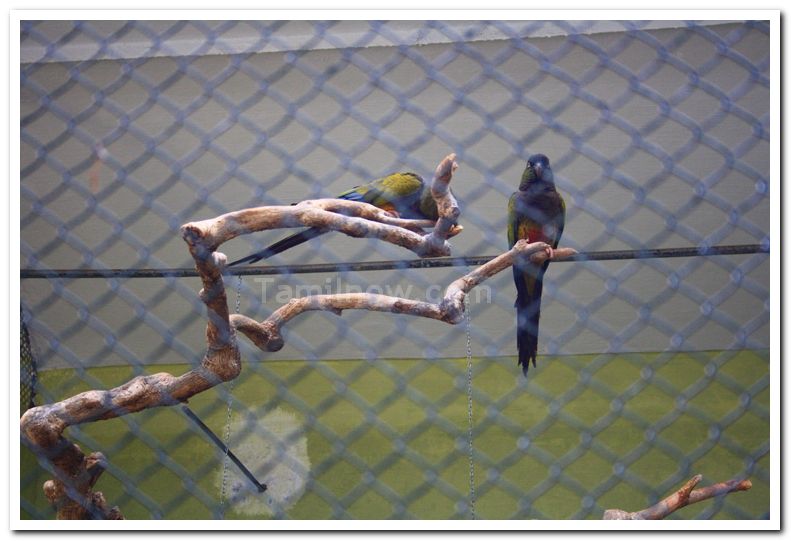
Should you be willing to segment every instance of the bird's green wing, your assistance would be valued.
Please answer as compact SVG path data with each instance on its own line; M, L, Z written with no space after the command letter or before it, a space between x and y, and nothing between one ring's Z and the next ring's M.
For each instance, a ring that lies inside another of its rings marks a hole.
M423 181L421 177L413 173L405 172L407 173L396 173L373 182L376 189L384 196L390 199L408 197L420 192L423 186Z
M355 187L339 195L339 198L366 202L385 209L401 207L407 202L419 196L423 183L422 179L414 173L396 173L379 179L367 184Z
M561 237L564 231L565 223L566 209L565 202L562 196L558 192L559 203L560 203L558 212L554 218L555 232L552 244L553 249L557 248Z
M509 198L507 212L507 227L508 245L509 249L513 247L518 239L517 233L518 229L518 220L516 206L517 194L515 193Z
M529 239L532 231L540 230L540 225L528 218L522 211L523 203L520 199L520 195L518 191L512 195L508 204L508 236L509 248L513 247L519 239ZM519 297L532 298L535 291L536 280L539 278L540 268L528 262L522 262L513 266L514 278Z
M364 185L357 186L340 194L337 198L355 201L366 202L388 211L399 210L404 207L409 207L409 203L417 200L423 183L419 176L413 173L396 173ZM325 232L318 228L310 228L287 237L263 250L233 262L228 266L233 266L244 263L253 263L282 252L316 237Z

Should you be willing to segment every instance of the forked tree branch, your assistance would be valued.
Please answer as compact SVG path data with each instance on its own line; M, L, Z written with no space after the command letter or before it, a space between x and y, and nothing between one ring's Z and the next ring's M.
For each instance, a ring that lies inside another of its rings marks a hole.
M44 491L60 519L123 518L118 508L109 509L101 493L92 490L107 461L99 452L86 457L79 447L62 436L64 430L73 425L117 417L155 407L175 405L222 382L234 379L241 372L241 361L236 339L237 329L264 350L273 351L283 346L280 328L292 318L308 310L329 310L338 313L346 309L364 309L408 314L436 319L454 324L461 319L464 297L473 287L511 265L520 257L545 258L546 244L520 242L511 250L452 283L441 303L435 304L371 294L324 295L294 299L261 323L240 315L230 316L222 273L226 262L225 255L217 251L221 244L240 235L270 229L305 226L339 231L351 236L378 238L411 250L420 256L448 255L451 251L446 239L460 232L458 204L448 187L456 167L455 155L451 154L439 163L430 188L439 210L439 221L433 223L422 220L403 220L365 203L329 199L304 202L293 206L262 207L229 213L213 219L183 225L182 232L203 283L200 298L208 307L207 350L200 366L178 377L165 373L137 377L114 389L87 391L53 404L39 406L26 411L20 421L22 440L38 455L52 465L55 479L45 482ZM422 229L431 226L433 231L427 234Z
M450 284L440 302L434 303L372 293L358 293L315 295L292 299L260 323L244 315L236 314L230 316L231 325L264 351L277 351L283 347L283 340L280 331L283 325L295 317L307 311L329 311L341 316L343 310L357 309L410 315L439 320L452 324L458 324L463 316L465 298L469 291L494 275L511 266L520 258L529 258L537 262L544 262L547 257L546 250L548 245L540 242L530 243L520 239L511 250L500 255ZM573 255L574 251L570 249L557 249L555 253L555 260Z
M634 512L629 512L618 509L606 510L603 517L606 520L657 520L662 519L681 508L701 501L733 492L749 490L752 486L751 481L747 480L730 480L699 489L693 490L696 485L702 480L702 475L697 474L677 491L649 508Z

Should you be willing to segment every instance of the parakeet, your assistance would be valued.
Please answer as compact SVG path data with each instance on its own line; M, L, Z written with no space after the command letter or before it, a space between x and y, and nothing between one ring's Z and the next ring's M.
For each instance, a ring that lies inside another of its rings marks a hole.
M364 202L371 204L389 212L396 216L407 219L425 219L437 221L438 217L438 209L431 193L430 184L426 183L419 175L409 172L402 172L389 175L367 184L357 186L339 195L339 199ZM326 232L318 228L309 228L285 238L261 251L233 262L229 266L256 262L282 252L318 236Z
M557 247L565 225L565 202L556 189L548 157L542 154L535 154L529 158L517 192L513 193L509 200L508 209L508 241L510 249L520 239L526 239L530 242L544 242L552 246L548 251L551 260L553 250ZM526 377L531 360L535 367L537 351L537 345L543 278L549 264L549 260L539 265L526 260L513 265L513 272L517 293L516 301L518 362Z

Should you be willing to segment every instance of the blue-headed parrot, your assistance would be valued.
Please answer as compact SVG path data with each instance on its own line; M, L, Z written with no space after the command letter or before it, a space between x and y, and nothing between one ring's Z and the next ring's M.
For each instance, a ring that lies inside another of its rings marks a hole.
M436 203L431 194L431 186L418 175L410 172L400 172L378 179L367 184L357 186L341 194L336 198L368 203L387 211L395 216L406 219L425 219L435 221L439 218ZM282 252L327 232L319 228L309 228L285 238L263 250L231 263L227 266L253 263Z
M535 366L537 351L537 345L543 278L563 232L565 221L565 204L561 195L557 192L548 158L542 154L535 154L529 158L517 192L513 193L509 200L508 209L508 242L511 249L519 239L526 239L530 242L545 242L551 247L548 251L549 259L540 265L527 260L514 263L513 272L517 293L515 305L517 313L517 336L518 362L526 377L530 361Z

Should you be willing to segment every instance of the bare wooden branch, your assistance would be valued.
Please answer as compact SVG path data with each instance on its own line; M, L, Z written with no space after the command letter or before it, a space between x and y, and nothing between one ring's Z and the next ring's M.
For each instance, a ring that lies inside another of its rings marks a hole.
M246 316L235 314L230 317L232 327L245 335L263 351L277 351L283 347L284 342L280 332L283 325L295 317L307 311L328 311L340 315L343 310L355 309L413 315L442 321L452 324L457 324L463 319L464 299L469 291L491 277L512 265L519 257L530 257L540 261L546 259L546 249L548 245L544 243L530 243L521 239L507 252L478 267L449 285L442 300L438 304L379 294L361 293L314 295L292 299L272 314L265 320L259 323Z
M749 490L752 486L750 480L731 480L715 484L701 489L693 490L696 485L702 480L702 475L698 474L688 481L680 489L649 508L634 512L629 512L619 509L606 510L603 517L606 520L657 520L662 519L681 508L701 501L733 492Z
M45 495L50 502L57 510L57 518L62 520L91 518L116 520L124 518L118 507L109 508L103 494L99 492L93 492L92 488L106 467L106 459L102 453L95 452L81 459L81 467L74 478L66 482L46 481L43 487ZM74 445L71 451L82 455L81 451ZM57 475L63 475L62 470L55 470Z
M407 248L421 256L449 255L450 249L447 239L463 230L457 222L461 211L448 185L456 168L455 155L451 154L437 166L430 190L439 210L438 222L401 219L366 203L332 199L307 201L291 206L263 207L243 210L182 226L182 235L193 258L203 286L199 295L208 310L206 335L207 351L200 366L178 377L165 373L137 377L114 389L86 391L60 402L29 409L20 420L22 438L38 455L49 459L54 466L55 478L44 484L45 494L57 509L58 519L123 518L118 508L109 509L102 494L92 490L106 463L103 455L95 453L86 457L78 446L63 438L64 429L72 425L112 418L155 407L175 405L222 382L234 379L241 372L241 361L236 339L237 331L244 334L264 351L275 351L283 347L282 326L301 313L312 310L325 310L340 314L348 308L406 314L435 319L454 324L462 319L464 299L469 290L526 256L540 263L548 257L548 244L519 241L513 248L450 284L442 301L436 304L374 294L318 295L291 300L261 323L239 314L230 315L222 272L226 264L226 256L217 250L221 244L239 235L269 229L305 226L338 231L354 237L374 237ZM574 254L573 250L556 250L555 257ZM427 235L422 229L433 226L433 231Z
M340 231L350 236L378 238L409 249L421 256L449 255L451 249L446 240L462 230L458 223L459 207L448 186L456 167L455 154L450 154L439 164L432 182L432 195L437 203L440 219L436 224L429 221L400 219L370 204L333 199L307 201L291 206L262 207L229 213L213 219L183 225L182 232L203 284L200 297L208 308L207 351L200 366L178 377L165 373L137 377L114 389L87 391L53 404L39 406L26 411L20 420L21 438L37 454L53 463L56 478L45 483L45 494L56 507L59 518L122 518L120 511L108 508L101 493L91 490L103 470L104 456L95 453L86 457L78 447L63 437L64 430L72 425L117 417L150 408L177 404L224 381L237 377L242 367L236 340L236 330L231 325L222 273L227 258L217 250L221 244L239 235L269 229L305 226ZM256 341L255 332L265 331L266 340L257 344L269 349L283 347L279 332L283 323L309 306L323 301L301 299L279 310L279 324L261 324L236 315L233 325ZM384 309L388 301L369 303L368 309ZM437 308L427 306L415 310L431 312ZM353 307L354 301L350 305L339 304L336 310ZM423 229L432 226L434 230L426 235Z
M458 166L455 160L455 154L451 154L443 160L436 168L431 188L431 194L437 204L439 218L434 230L428 238L429 245L438 249L451 234L452 229L456 227L460 211L458 204L449 187L452 176Z
M687 504L693 504L708 499L734 492L741 491L746 491L752 488L752 484L749 479L739 480L734 479L728 481L717 483L701 489L692 490Z

